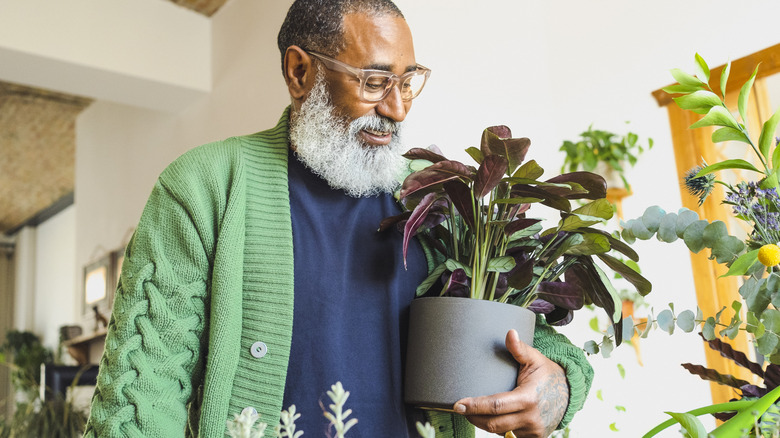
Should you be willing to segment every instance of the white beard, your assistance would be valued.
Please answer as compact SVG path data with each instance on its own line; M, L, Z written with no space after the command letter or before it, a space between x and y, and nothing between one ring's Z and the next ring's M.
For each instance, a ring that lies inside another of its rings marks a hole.
M326 181L331 188L344 190L349 196L356 198L374 196L384 193L392 193L399 186L406 160L402 157L403 149L400 139L401 124L381 116L367 115L356 119L347 125L345 121L336 115L322 74L318 73L312 89L298 112L292 114L290 121L290 140L297 156L306 167ZM392 139L388 145L380 146L366 145L358 136L361 130L366 128L393 132Z

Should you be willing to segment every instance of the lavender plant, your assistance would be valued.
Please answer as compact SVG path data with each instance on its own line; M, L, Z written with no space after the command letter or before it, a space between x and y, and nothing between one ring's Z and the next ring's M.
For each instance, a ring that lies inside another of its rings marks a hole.
M596 260L622 275L644 296L651 291L651 284L636 271L608 252L614 249L633 261L639 260L636 252L618 238L593 226L612 218L615 209L606 199L606 183L602 177L590 172L570 172L542 181L544 170L533 160L525 160L531 141L526 138L513 138L507 126L493 126L483 132L480 148L470 147L466 151L478 164L478 168L445 158L437 148L426 149L414 148L405 154L416 170L405 179L399 194L406 211L382 222L380 231L395 226L403 231L404 262L410 239L416 235L436 253L440 261L429 276L417 289L417 296L455 296L498 301L523 306L545 315L548 323L562 325L571 321L575 310L592 303L606 311L616 331L620 331L621 305L617 292ZM545 229L543 220L528 215L531 206L542 205L558 212L561 220ZM585 200L585 204L577 208L572 206L571 200Z

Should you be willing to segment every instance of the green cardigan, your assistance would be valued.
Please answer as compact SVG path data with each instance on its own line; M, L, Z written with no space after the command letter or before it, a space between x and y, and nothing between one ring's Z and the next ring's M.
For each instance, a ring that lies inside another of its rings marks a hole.
M288 108L275 128L249 136L236 137L195 148L174 161L160 176L153 189L136 230L128 246L115 301L85 437L127 436L162 437L181 436L224 437L226 420L250 405L261 414L260 420L272 426L279 422L291 342L293 311L293 253L287 177L288 137ZM533 346L565 368L571 391L568 410L561 425L567 424L583 404L592 380L592 371L582 351L542 322L538 324ZM473 428L461 416L433 413L428 416L442 437L473 437ZM253 345L263 341L268 352L261 356Z

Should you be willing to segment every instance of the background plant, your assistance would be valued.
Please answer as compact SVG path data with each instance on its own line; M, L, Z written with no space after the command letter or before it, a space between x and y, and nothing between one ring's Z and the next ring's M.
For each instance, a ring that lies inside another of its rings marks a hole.
M411 237L417 235L439 255L440 262L417 290L417 296L458 296L499 301L523 306L544 314L550 324L564 324L570 321L574 310L591 303L604 309L618 331L621 317L620 300L607 275L594 259L623 275L642 295L649 293L652 286L647 280L619 259L607 253L613 250L636 262L639 255L617 237L593 227L611 218L615 209L606 199L606 184L601 176L588 172L573 172L542 180L544 170L533 160L524 160L531 143L527 138L512 138L508 127L496 126L484 130L479 149L472 147L465 151L479 164L478 168L445 158L437 149L412 149L406 155L416 170L405 179L399 194L406 210L403 214L384 220L379 229L397 226L404 232L404 259ZM526 215L533 204L540 204L559 212L560 218L556 224L545 229L542 220ZM583 206L573 208L571 200L587 200Z
M630 132L622 136L608 131L600 130L594 130L591 124L588 129L580 134L580 139L576 141L565 140L559 150L565 152L564 162L561 168L561 172L583 170L592 172L596 170L599 162L604 163L616 171L627 190L631 188L625 176L625 165L634 166L639 156L646 149L638 142L639 138L637 134ZM653 140L648 137L648 151L653 145Z

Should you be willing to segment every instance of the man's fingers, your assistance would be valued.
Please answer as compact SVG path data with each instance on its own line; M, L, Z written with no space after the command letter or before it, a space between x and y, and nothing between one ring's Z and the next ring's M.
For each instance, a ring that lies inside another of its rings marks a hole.
M521 391L516 390L487 396L468 398L463 399L457 402L454 406L455 412L468 416L471 415L502 415L521 411L526 406L533 401Z
M540 354L532 347L520 340L519 336L515 329L511 329L506 336L505 343L508 350L519 364L527 364L532 362L537 359L536 355Z

